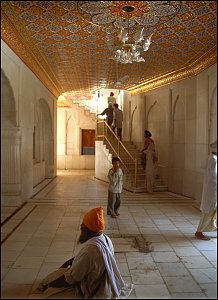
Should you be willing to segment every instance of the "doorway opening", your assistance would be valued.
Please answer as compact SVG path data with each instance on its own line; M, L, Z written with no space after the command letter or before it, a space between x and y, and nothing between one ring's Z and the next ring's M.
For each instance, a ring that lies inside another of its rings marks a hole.
M95 130L89 129L82 129L82 155L95 155Z

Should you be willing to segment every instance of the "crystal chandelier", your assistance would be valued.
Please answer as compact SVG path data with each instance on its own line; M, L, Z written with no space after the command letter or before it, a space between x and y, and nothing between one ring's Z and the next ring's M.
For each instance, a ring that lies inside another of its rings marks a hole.
M125 64L136 62L144 62L145 60L142 56L143 53L149 49L151 42L151 38L155 31L160 29L160 25L166 23L175 17L179 12L182 6L182 1L77 1L77 9L82 18L103 29L101 30L107 33L105 40L109 50L114 54L110 58L115 60L117 62Z
M130 36L129 25L129 16L127 19L127 29L122 28L118 36L118 45L115 44L115 55L111 58L115 60L117 62L125 64L135 62L143 62L145 61L143 57L141 57L141 52L143 51L147 51L149 48L151 42L151 38L153 33L151 34L146 38L144 36L144 27L140 30L139 34L137 33L132 37ZM121 9L127 13L134 11L134 7L129 5L125 6Z

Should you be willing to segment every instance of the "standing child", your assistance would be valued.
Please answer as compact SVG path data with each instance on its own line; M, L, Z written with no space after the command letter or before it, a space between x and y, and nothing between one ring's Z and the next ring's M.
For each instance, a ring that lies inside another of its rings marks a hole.
M113 167L109 170L108 175L109 182L108 195L107 214L112 216L110 217L115 218L117 217L115 216L119 216L118 210L120 206L120 195L122 191L123 185L123 173L121 168L120 167L120 159L117 157L113 157L112 162Z

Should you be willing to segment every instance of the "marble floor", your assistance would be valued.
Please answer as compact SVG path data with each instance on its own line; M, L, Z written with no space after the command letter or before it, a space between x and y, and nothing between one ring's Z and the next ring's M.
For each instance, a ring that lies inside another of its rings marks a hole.
M134 283L134 289L129 298L130 299L217 299L217 243L216 232L207 234L212 238L208 242L195 239L194 235L201 216L195 200L168 192L155 192L152 196L145 193L133 194L127 191L123 191L119 218L113 219L105 214L106 226L105 233L111 237L114 245L116 259L122 275L125 281ZM1 278L1 299L29 299L32 292L42 278L59 267L63 262L75 255L78 250L77 240L80 226L84 213L93 207L102 206L106 212L107 200L107 184L94 178L93 171L68 171L59 171L58 176L51 182L1 226L2 235Z

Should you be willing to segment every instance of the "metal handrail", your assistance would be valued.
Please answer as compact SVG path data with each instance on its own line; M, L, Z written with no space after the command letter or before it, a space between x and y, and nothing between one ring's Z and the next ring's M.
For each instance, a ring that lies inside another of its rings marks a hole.
M104 121L97 121L97 138L102 138L104 142L105 139L114 152L120 160L124 167L129 171L129 169L127 165L123 160L123 159L120 154L121 153L121 149L123 149L130 159L134 164L134 186L136 186L137 167L137 158L134 158L129 152L124 145L119 139L117 136L108 124ZM110 133L116 140L118 144L117 151L111 143L109 139L108 140L107 132L111 132ZM98 125L99 125L102 124L103 126L103 134L101 135L98 134Z

